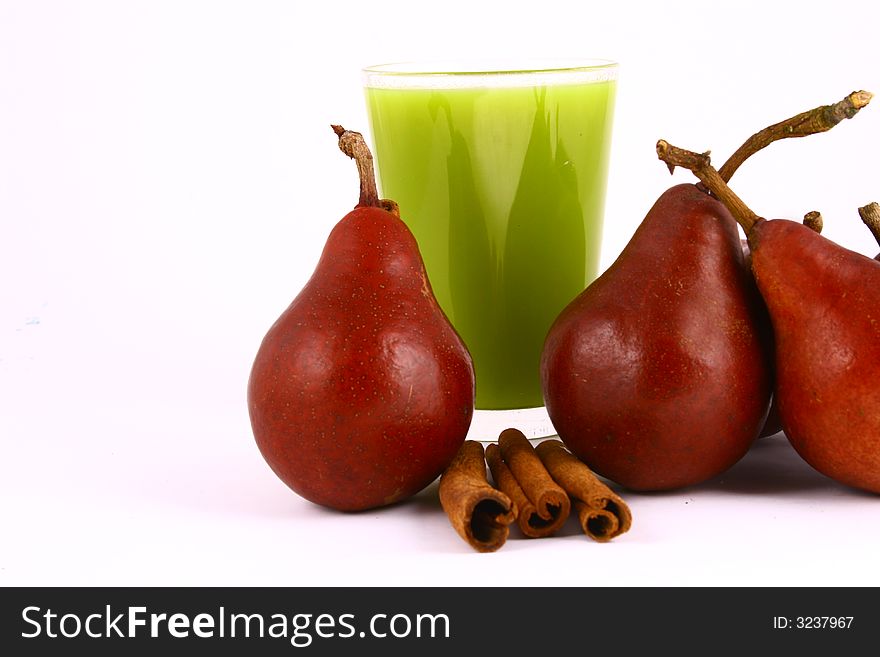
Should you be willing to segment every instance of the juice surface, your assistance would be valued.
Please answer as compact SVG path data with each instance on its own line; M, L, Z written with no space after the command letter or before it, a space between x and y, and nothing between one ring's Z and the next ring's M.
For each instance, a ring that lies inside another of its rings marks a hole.
M436 297L470 351L475 364L477 409L507 409L543 406L538 364L545 336L558 314L597 274L615 88L614 80L588 83L532 87L432 89L424 88L366 88L366 95L382 196L399 202L402 217L418 241Z

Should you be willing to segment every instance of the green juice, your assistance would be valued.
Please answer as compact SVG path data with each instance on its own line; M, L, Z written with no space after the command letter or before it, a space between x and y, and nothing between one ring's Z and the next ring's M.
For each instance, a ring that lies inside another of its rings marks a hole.
M366 88L366 96L382 196L399 202L401 214L418 241L435 296L473 355L476 377L476 404L478 409L511 409L544 406L538 366L545 336L558 314L597 275L615 88L614 80L539 86L439 88Z

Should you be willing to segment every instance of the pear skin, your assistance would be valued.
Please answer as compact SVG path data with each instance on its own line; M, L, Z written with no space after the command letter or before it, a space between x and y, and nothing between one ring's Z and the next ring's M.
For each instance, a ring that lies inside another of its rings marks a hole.
M566 307L549 331L542 356L541 371L547 410L557 432L567 447L595 472L633 490L666 490L697 484L723 472L741 458L758 435L769 407L771 381L754 286L748 279L736 223L724 206L693 185L676 185L660 196L614 264Z
M783 428L794 449L816 470L849 486L880 493L880 262L840 246L791 220L759 220L749 233L755 279L770 312L775 336L776 396Z

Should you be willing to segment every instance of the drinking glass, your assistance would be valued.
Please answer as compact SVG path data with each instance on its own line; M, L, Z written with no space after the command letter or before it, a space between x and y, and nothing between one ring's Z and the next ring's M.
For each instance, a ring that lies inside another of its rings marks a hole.
M416 237L435 296L473 356L476 380L476 411L468 438L493 441L504 428L517 427L532 439L555 433L544 409L539 367L540 355L547 332L560 311L597 276L618 65L606 60L565 61L496 64L479 62L401 63L370 66L363 71L369 126L382 196L398 202L401 216Z

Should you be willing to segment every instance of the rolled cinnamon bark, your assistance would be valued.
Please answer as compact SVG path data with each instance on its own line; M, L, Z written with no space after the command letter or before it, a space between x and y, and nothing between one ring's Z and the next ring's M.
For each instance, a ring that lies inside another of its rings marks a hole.
M507 429L500 434L498 445L489 445L486 450L486 457L496 485L511 498L517 510L517 523L524 535L534 538L550 536L564 524L570 512L570 500L565 491L554 481L525 435L515 429Z
M540 443L536 449L537 454L554 479L567 493L572 499L583 531L595 541L606 542L629 530L632 520L631 513L626 503L607 486L599 480L589 467L568 451L560 441L553 440Z
M439 485L439 495L441 504L453 527L462 538L475 549L481 552L490 552L499 549L505 542L509 534L509 525L515 520L516 510L509 497L489 484L486 473L486 464L482 445L475 441L465 441L452 462L441 477Z

